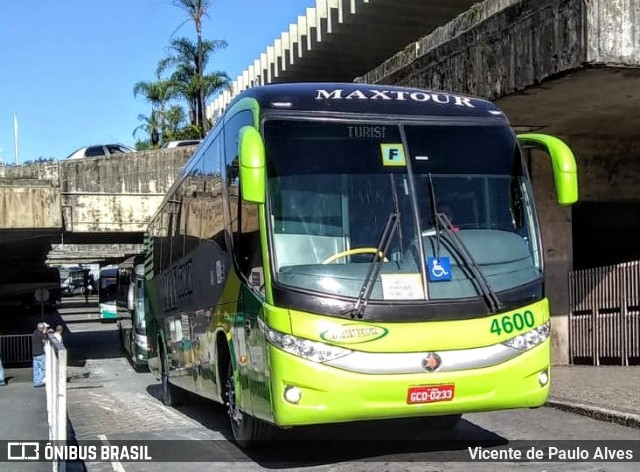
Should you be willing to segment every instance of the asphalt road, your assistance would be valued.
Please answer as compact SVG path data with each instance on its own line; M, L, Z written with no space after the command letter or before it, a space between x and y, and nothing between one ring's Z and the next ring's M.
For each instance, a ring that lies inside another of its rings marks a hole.
M470 414L447 436L431 434L424 422L419 420L384 421L303 428L282 432L272 446L243 452L230 441L231 433L223 406L193 397L184 405L174 408L165 407L160 400L161 387L149 373L136 373L121 351L115 325L98 323L95 300L88 306L78 297L66 300L60 315L66 326L65 342L69 350L68 413L79 444L85 441L97 441L101 444L116 444L120 440L138 441L163 439L163 454L172 458L174 453L200 462L131 462L121 461L86 463L86 471L131 472L175 470L186 471L219 470L258 470L262 469L332 471L464 471L468 470L585 471L630 471L640 469L640 430L603 422L549 408ZM576 449L629 445L604 442L632 439L636 462L522 462L518 463L470 461L471 453L469 449L481 442L493 450L519 450L524 456L530 448L547 452L550 444L569 454L580 453ZM579 443L566 443L561 441L583 441Z

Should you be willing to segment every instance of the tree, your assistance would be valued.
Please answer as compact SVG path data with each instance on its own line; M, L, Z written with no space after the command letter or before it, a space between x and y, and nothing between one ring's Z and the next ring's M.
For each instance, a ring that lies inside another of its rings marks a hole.
M185 120L185 114L183 108L178 105L172 105L166 112L166 128L163 133L163 142L181 139L181 132L182 126Z
M168 69L173 67L174 71L169 80L173 83L172 90L183 97L189 105L191 124L198 127L202 130L200 138L204 136L208 129L206 118L205 100L214 92L230 86L230 78L223 72L218 72L202 75L198 72L200 63L203 70L206 66L211 55L219 48L226 47L227 43L222 40L201 40L199 45L187 38L182 37L171 40L169 48L170 55L159 62L156 73L159 77Z
M205 85L205 69L209 56L219 47L226 47L227 43L219 40L213 41L207 41L202 39L202 24L204 17L209 18L208 11L211 4L211 0L174 0L173 3L187 13L189 20L193 22L195 27L197 39L195 47L195 55L193 63L197 78L198 90L196 109L196 120L194 124L198 125L202 127L203 137L208 130L208 124L206 118L206 109L205 102L207 95ZM228 85L229 80L225 73L221 78L226 79Z
M165 109L167 101L176 96L175 84L170 80L161 80L159 75L157 75L158 79L156 82L140 81L135 84L133 91L135 97L141 94L151 103L152 109L152 114L156 114L155 119L157 122L157 130L163 135L166 124L165 115Z
M133 137L135 138L138 131L141 130L147 133L150 137L150 141L151 147L155 147L159 144L160 138L160 123L158 118L159 114L157 111L152 111L151 115L148 117L142 114L138 114L138 119L144 122L136 128L133 133Z

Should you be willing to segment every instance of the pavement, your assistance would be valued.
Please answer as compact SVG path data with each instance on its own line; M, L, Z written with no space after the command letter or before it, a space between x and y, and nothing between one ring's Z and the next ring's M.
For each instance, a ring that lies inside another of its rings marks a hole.
M551 393L547 406L600 420L640 429L640 366L625 367L617 366L574 366L558 365L551 368ZM48 434L45 389L33 387L30 367L10 368L4 367L8 385L0 388L0 440L47 440ZM83 429L82 415L72 415L77 402L86 402L86 396L97 395L98 390L90 391L87 386L82 389L68 390L68 407L70 416L69 431L73 441L73 419L79 421L76 428ZM0 463L0 471L38 471L52 470L49 463ZM119 410L125 410L122 405L110 405L114 414L113 431L109 430L110 436L128 433L126 419L121 421L118 415ZM123 362L117 342L113 342L113 352L102 352L102 362ZM81 463L67 463L67 471L72 472L85 470ZM132 370L130 378L118 378L117 385L128 384L137 378ZM163 417L172 411L163 412L148 411L149 422L159 415ZM83 341L90 344L95 342L94 333L84 333ZM131 407L138 408L137 397L125 395ZM109 379L98 376L92 381L107 384ZM87 320L81 319L83 315L78 315L76 330ZM70 364L68 373L72 378L76 368ZM150 408L145 402L140 401L140 408ZM103 367L103 376L109 372ZM76 348L84 348L80 342ZM180 419L176 413L175 422ZM50 324L57 320L51 319Z
M551 392L547 406L635 428L640 428L640 366L623 367L619 366L563 366L552 366L551 377ZM2 420L0 424L0 439L48 439L45 389L32 387L31 368L5 369L8 385L0 388L0 410L2 414Z
M640 429L640 396L638 392L640 388L640 366L564 366L553 366L551 372L551 394L547 402L548 406L598 419Z

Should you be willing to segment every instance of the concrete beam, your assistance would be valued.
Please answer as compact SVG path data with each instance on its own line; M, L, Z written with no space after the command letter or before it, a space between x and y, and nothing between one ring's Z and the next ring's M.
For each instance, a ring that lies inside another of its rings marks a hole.
M413 2L392 0L316 0L314 7L308 8L289 25L260 56L260 69L256 68L253 60L255 75L261 84L301 81L351 81L404 46L450 20L476 2L476 0L452 0L446 3L439 0L422 0ZM228 99L221 94L213 99L212 104L207 109L210 116L218 116L234 96L244 89L238 85ZM245 84L240 80L235 80L236 85Z
M58 266L70 264L93 263L122 260L133 255L141 254L144 250L143 244L53 244L46 260L46 264L50 266Z

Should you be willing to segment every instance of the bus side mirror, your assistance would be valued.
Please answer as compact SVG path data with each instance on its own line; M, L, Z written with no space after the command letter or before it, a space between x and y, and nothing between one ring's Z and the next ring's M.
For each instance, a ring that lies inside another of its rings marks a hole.
M519 142L523 148L532 148L540 150L547 153L551 158L558 203L561 205L570 205L578 201L578 186L577 167L574 155L568 145L558 138L553 136L536 133L527 133L518 135Z
M265 172L265 150L263 141L261 136L257 129L251 126L244 126L239 133L239 168L241 191L242 199L245 201L260 204L265 202L266 191L265 186L266 177Z

